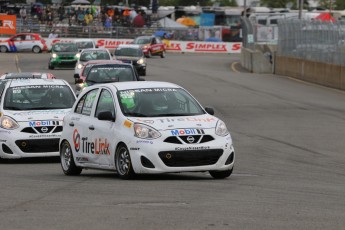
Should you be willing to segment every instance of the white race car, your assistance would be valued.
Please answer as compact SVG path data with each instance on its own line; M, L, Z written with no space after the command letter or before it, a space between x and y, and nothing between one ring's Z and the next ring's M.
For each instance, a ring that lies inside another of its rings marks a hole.
M63 117L69 112L75 101L76 97L71 87L66 81L59 79L19 79L17 80L0 80L0 87L1 96L0 109L0 158L17 158L32 157L55 156L59 156L59 140L62 130Z
M60 141L60 153L62 169L66 175L75 175L80 174L83 168L94 168L112 170L116 170L120 178L129 179L138 174L209 171L212 177L219 179L228 177L232 174L235 158L235 153L231 136L224 122L212 115L214 110L210 108L203 108L186 90L179 86L171 83L147 81L145 82L121 82L95 85L86 88L78 98L70 113L65 116L63 130Z
M76 75L80 75L82 69L86 63L86 62L94 60L112 60L112 58L111 54L108 49L100 49L92 48L94 49L89 48L91 49L84 49L80 52L79 57L79 58L76 64L75 69L74 78Z

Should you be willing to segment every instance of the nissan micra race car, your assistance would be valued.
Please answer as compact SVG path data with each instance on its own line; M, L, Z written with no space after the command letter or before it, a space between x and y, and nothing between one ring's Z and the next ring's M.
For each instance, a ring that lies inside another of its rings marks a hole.
M0 95L1 99L0 106L0 158L17 158L32 157L55 156L59 156L59 140L62 130L62 120L66 113L69 112L75 101L75 95L70 86L66 81L58 79L22 79L18 80L0 80Z
M0 52L14 52L31 51L35 53L41 53L42 51L46 51L47 49L46 41L41 37L41 35L33 33L21 33L19 34L13 35L13 36L5 40L0 41Z
M229 177L233 170L235 154L231 136L224 122L212 115L214 110L210 108L203 108L186 90L179 86L171 83L147 81L148 82L120 82L96 85L86 88L78 98L70 113L65 116L62 135L60 141L60 153L62 169L66 175L75 175L80 174L83 168L91 168L116 170L120 178L125 179L133 178L137 174L144 174L209 171L212 177L219 179Z

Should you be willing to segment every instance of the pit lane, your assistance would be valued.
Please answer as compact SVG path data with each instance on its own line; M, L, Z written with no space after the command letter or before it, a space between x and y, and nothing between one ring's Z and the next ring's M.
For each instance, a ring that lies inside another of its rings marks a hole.
M79 177L70 177L64 176L57 159L32 159L12 161L0 165L0 182L1 186L0 207L0 229L180 229L343 229L345 224L345 140L345 94L340 91L292 80L283 76L237 72L231 70L231 63L239 61L239 55L215 54L168 54L166 58L155 57L149 60L146 79L174 82L186 88L205 106L210 105L215 108L216 115L225 121L233 136L236 153L235 173L227 180L214 180L206 173L190 173L142 176L136 181L121 181L114 172L86 170ZM73 70L69 69L48 70L49 53L40 54L18 54L18 64L21 71L49 71L73 84ZM0 59L1 72L12 67L6 60L13 60L14 54L1 54Z

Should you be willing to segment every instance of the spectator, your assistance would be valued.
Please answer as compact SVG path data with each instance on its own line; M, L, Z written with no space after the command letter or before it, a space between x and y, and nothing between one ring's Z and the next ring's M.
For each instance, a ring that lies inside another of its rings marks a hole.
M158 18L158 9L159 5L158 4L158 0L151 0L152 14L153 19L157 20Z
M52 26L53 24L53 16L51 11L48 11L46 18L47 24L47 25Z
M48 37L49 38L57 38L58 36L58 34L54 31L56 30L52 30Z
M26 24L26 20L27 14L25 7L23 6L20 10L20 16L22 20L23 24Z

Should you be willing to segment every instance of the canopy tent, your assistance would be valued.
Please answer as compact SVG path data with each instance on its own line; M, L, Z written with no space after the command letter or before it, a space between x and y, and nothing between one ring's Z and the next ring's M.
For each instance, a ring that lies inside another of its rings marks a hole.
M165 17L159 20L159 25L164 28L187 28L187 26L181 24L167 17Z
M175 21L183 25L188 26L196 26L197 24L192 18L186 17L183 17L179 18Z
M75 0L70 3L73 5L90 5L91 3L87 0Z
M320 13L316 18L315 16L315 20L327 21L334 22L335 22L335 17L334 19L330 13Z

